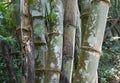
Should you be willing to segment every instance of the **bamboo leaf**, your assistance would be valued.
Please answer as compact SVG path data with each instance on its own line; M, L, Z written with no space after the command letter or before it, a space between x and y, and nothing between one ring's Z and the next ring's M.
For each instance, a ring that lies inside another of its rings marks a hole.
M32 4L34 1L35 0L28 0L28 4Z

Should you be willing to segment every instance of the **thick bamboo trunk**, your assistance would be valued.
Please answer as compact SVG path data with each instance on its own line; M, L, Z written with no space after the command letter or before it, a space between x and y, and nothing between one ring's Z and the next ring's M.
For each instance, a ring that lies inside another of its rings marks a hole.
M86 25L87 22L86 22L88 18L88 12L90 8L91 3L90 5L91 1L89 0L78 0L79 4L78 2L79 6L79 10L81 14L81 16L84 15L82 16L86 15L85 16L82 20L81 18L80 28L81 30L81 34L77 29L76 33L75 48L75 53L74 57L75 55L74 64L74 68L72 82L75 83L80 83L78 82L82 83L80 81L80 77L79 70L81 66L79 62L80 62L81 54L81 43L84 37L84 35L86 28L83 26L87 26ZM84 27L84 29L82 28L81 27ZM78 35L82 34L81 35L81 36Z
M60 75L62 60L62 54L63 36L63 6L61 1L59 0L52 0L54 1L48 0L39 0L41 1L36 1L32 7L32 13L34 24L33 22L34 27L35 41L34 40L35 46L35 52L36 54L35 59L35 63L36 79L36 83L59 83L59 79Z
M77 16L78 20L78 24L76 29L75 40L75 47L74 60L74 65L72 79L72 83L76 83L76 80L80 78L77 78L79 71L77 70L79 67L78 60L81 52L80 47L81 49L81 37L82 39L81 32L81 22L79 10L78 11L78 18Z
M35 53L35 83L44 83L45 76L44 71L41 70L44 69L45 69L46 58L47 52L48 51L47 44L45 36L46 32L45 17L45 15L46 11L45 13L46 8L45 7L47 3L46 0L37 0L39 1L34 1L34 2L31 6L30 8L32 13L33 22L34 36Z
M105 27L107 19L107 17L109 6L109 1L104 0L100 1L93 0L92 2L87 0L84 0L89 3L87 4L82 4L83 9L81 11L82 17L81 15L82 23L82 40L81 49L81 53L78 59L78 65L77 72L78 70L78 75L76 76L75 77L74 83L98 83L96 79L97 75L96 77L97 74L96 74L98 66L99 60L101 53L101 48L104 35Z
M77 28L79 29L80 28L79 25L80 27L79 23L80 25L79 12L78 7L77 0L66 0L64 5L65 9L64 24L64 39L63 43L64 41L63 46L63 55L62 68L62 72L61 76L60 83L71 83L72 77L73 68L74 56L75 40L76 27Z
M45 71L45 83L59 83L60 74L62 62L62 53L63 37L63 6L61 0L52 0L54 1L50 1L50 8L46 9L51 11L48 11L47 17L46 19L47 25L46 23L47 29L47 33L46 37L47 41L48 53L46 57L46 61L45 68L44 73Z
M32 26L32 22L30 13L28 9L28 0L21 0L20 3L20 7L21 21L21 41L22 55L23 58L22 71L23 76L22 83L35 83L34 80L35 82L34 77L35 79L34 66L34 55L33 40L33 36L32 32L33 34Z

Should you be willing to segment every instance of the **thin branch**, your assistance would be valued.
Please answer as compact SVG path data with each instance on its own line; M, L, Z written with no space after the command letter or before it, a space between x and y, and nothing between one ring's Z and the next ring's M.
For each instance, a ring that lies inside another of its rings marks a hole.
M110 33L110 32L115 26L118 22L119 20L120 22L120 15L114 22L109 29L105 34L103 42L104 41L105 41Z

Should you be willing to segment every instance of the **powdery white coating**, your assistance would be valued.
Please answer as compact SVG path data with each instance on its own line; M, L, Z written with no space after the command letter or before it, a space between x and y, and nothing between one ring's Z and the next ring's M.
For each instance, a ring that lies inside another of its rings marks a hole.
M79 70L80 75L83 71L82 69L79 69Z
M87 80L85 83L89 83ZM92 83L93 83L93 82L92 81Z
M50 65L51 68L55 68L55 64L52 62Z
M53 74L52 77L52 79L56 79L57 78L57 74Z
M90 76L90 74L89 73L85 73L84 72L83 77L85 77L85 78Z
M56 24L55 27L54 25L55 29L54 31L60 33L58 34L63 34L63 8L62 4L59 4L58 1L55 9L55 13L57 17L56 18Z
M30 40L26 42L27 44L28 51L31 52L32 51L31 48L30 42L31 44Z
M57 74L53 74L51 77L51 79L49 83L56 83L58 79L58 75Z
M58 18L64 17L63 16L63 9L61 8L64 8L60 5L57 5L56 7L58 11L59 12L56 12Z
M61 67L62 57L61 59L62 53L61 54L62 50L61 48L60 50L60 46L56 46L58 45L54 46L54 52L56 56L57 61L57 65L58 69L61 69Z
M77 82L80 82L79 78L78 80L77 78Z
M55 29L54 30L55 33L59 33L59 35L62 35L63 33L63 25L58 25L60 24L54 26ZM59 23L58 21L57 23Z
M94 47L93 42L96 42L94 41L95 37L92 35L90 35L88 39L88 42L91 47Z
M98 54L95 52L88 52L90 56L91 54L91 56L100 57L96 55ZM92 62L92 57L91 60ZM90 60L89 59L89 61L90 61Z
M58 53L60 48L57 46L54 47L54 52L57 53ZM57 57L57 56L56 55L56 57Z
M85 69L87 70L88 69L89 61L90 60L86 60L84 61L85 63Z
M32 10L32 16L41 16L42 15L41 12L40 12L36 10Z
M25 58L26 62L27 64L28 62L28 58Z

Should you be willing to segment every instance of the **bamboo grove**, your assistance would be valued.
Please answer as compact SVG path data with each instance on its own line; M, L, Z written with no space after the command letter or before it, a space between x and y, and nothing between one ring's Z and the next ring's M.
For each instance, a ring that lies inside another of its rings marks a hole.
M110 2L110 0L10 0L9 4L5 5L9 7L10 4L14 3L16 7L14 10L13 18L15 22L16 25L13 27L19 27L15 30L13 30L14 28L10 30L12 34L12 35L17 34L17 40L19 44L18 47L20 47L20 52L18 52L22 59L21 62L22 62L21 67L22 65L22 81L19 81L18 77L17 76L13 67L15 63L12 63L12 59L10 55L15 54L15 53L9 53L9 52L6 41L0 41L0 46L3 48L0 51L3 55L2 57L5 59L8 69L11 82L9 83L66 83L98 83L98 71L97 73L100 58L102 54L102 47L103 41L105 41L109 33L109 31L105 33L106 24L109 18L108 16L109 12L109 7L111 6ZM111 25L110 30L112 30L115 25L119 22L120 18L119 16ZM17 50L13 46L12 50ZM4 32L0 31L4 34L9 34ZM0 11L0 20L1 18L1 10ZM2 36L0 34L0 40ZM0 5L0 9L3 9L1 7ZM114 3L114 0L111 2ZM3 19L3 21L1 23L5 21ZM12 27L12 23L11 21L11 25Z
M100 55L101 57L101 48L103 40L105 29L110 2L109 0L78 0L80 1L74 0L34 0L28 7L28 0L20 0L20 4L21 26L21 31L20 29L21 37L20 35L21 41L22 52L23 60L23 83L98 83L97 71Z

